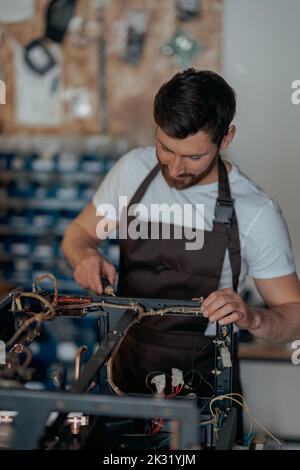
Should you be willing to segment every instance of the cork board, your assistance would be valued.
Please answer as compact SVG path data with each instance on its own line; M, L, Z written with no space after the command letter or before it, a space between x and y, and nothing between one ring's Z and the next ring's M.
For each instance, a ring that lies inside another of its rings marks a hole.
M44 13L49 0L35 0L35 15L32 20L14 24L5 25L4 33L1 37L0 56L6 84L6 104L2 105L0 118L1 132L5 134L70 134L100 135L104 128L103 107L99 103L100 99L101 77L105 74L105 80L102 84L106 91L107 113L107 133L114 138L123 137L136 144L145 145L152 141L153 131L152 108L153 98L160 85L180 69L172 60L161 53L161 49L170 39L178 26L183 28L186 33L202 44L202 49L191 63L192 67L221 71L221 51L223 0L200 0L200 17L189 21L178 23L176 15L176 0L109 0L104 14L104 22L101 30L105 41L105 68L101 69L99 62L99 35L93 34L85 47L80 47L75 44L71 33L67 34L61 48L61 84L64 91L73 88L83 87L88 91L92 104L91 114L83 119L74 118L63 103L63 124L58 127L47 128L19 126L15 121L15 82L12 49L10 45L10 36L23 46L42 35L44 27ZM126 41L126 29L128 25L128 12L136 9L146 11L149 17L146 40L142 55L137 64L125 63L124 52ZM93 21L97 18L94 0L78 0L75 15Z

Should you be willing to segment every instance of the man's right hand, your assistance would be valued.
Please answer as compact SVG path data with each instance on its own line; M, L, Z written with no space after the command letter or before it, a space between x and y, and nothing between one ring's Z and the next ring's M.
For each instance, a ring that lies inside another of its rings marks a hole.
M101 276L107 277L112 287L115 283L116 279L116 270L112 263L108 260L102 255L94 254L90 254L81 259L75 268L74 273L74 278L77 283L84 288L89 288L94 292L99 295L103 293L103 287L101 281Z

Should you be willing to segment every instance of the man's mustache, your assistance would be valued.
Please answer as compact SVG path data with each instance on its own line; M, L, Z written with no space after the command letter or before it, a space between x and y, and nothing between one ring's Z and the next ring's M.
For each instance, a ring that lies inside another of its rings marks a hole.
M172 177L174 179L185 178L190 177L194 177L195 175L187 173L180 173L182 174ZM161 167L166 170L166 171L169 175L170 177L170 173L167 165L163 164L161 164Z
M176 178L181 178L192 177L193 175L192 174L184 173L185 174L181 174L175 177Z

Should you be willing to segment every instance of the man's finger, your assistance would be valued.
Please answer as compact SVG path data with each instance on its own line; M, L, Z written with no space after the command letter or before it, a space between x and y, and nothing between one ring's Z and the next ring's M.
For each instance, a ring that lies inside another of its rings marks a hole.
M217 291L212 292L208 297L205 297L207 298L203 301L202 306L202 311L209 305L217 298Z
M202 311L204 316L209 317L219 310L220 309L227 304L234 302L234 300L232 296L221 294L223 295L220 295L213 301L205 307L202 306Z
M103 292L103 288L101 280L100 273L93 273L92 280L92 289L95 293L100 294Z
M112 286L115 284L116 278L116 270L114 266L109 262L105 260L103 264L103 272L106 276Z
M100 264L99 262L94 264L89 268L87 275L88 273L89 285L91 290L97 294L101 294L102 292L101 273Z
M239 321L241 318L241 312L231 312L233 313L221 319L218 323L223 326L226 325Z
M228 303L221 308L217 310L211 315L209 316L209 320L212 321L218 321L222 318L230 314L235 311L239 311L239 304L235 302L230 302L232 303Z
M221 289L213 292L203 301L202 306L202 310L206 310L209 305L210 307L212 303L220 298L225 297L230 298L230 297L235 299L233 300L236 300L238 295L232 289L226 288L225 289Z
M81 275L76 272L74 274L74 279L79 285L85 289L87 289L89 286L87 281L85 277L84 279Z

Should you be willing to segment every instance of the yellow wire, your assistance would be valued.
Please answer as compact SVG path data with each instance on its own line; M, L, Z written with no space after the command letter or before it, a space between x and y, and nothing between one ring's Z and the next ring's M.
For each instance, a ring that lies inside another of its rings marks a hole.
M249 407L246 401L242 395L238 393L228 393L230 394L221 395L212 399L209 404L211 413L216 420L218 417L218 413L215 413L212 409L212 405L215 401L224 399L229 398L233 401L238 404L246 410L249 415L251 422L250 428L252 432L253 422L253 421L264 431L281 447L282 447L282 445L281 441L272 434L250 411ZM241 398L242 402L234 398L233 397L233 396L237 396ZM250 430L249 433L250 435Z

